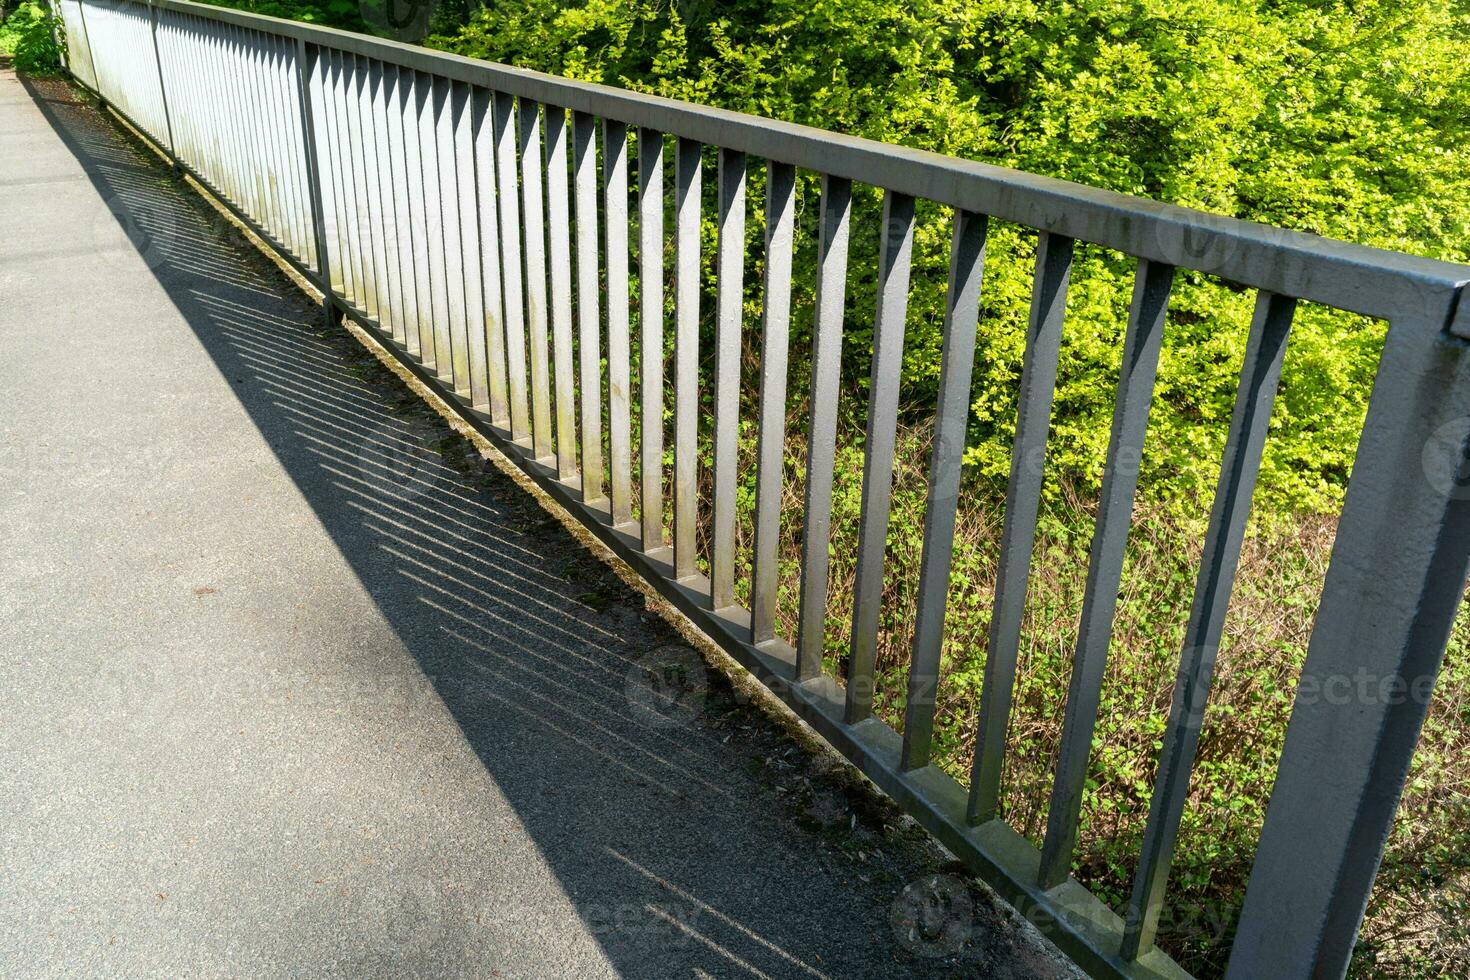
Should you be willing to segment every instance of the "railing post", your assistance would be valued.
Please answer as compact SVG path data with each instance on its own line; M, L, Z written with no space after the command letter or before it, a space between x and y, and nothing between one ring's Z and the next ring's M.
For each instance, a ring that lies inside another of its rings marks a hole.
M176 149L165 83L157 34L158 28L158 19L157 8L153 0L147 0L150 23L150 33L155 59L161 101L165 118L166 134L169 154L175 176L182 172Z
M307 189L309 195L320 287L323 293L323 311L328 325L332 325L336 318L325 231L325 218L315 132L310 80L314 74L318 50L301 38L296 38L296 59Z
M1226 977L1234 980L1261 976L1340 978L1347 968L1465 584L1470 556L1470 346L1446 333L1446 306L1391 320L1253 868Z

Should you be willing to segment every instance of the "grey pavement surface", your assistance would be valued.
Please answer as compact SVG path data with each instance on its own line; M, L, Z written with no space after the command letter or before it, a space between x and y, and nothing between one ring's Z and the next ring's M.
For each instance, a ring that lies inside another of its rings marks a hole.
M960 882L923 835L866 797L831 759L808 753L680 645L677 635L510 480L490 468L341 328L326 329L304 297L157 161L60 82L24 81L0 71L0 841L0 977L722 977L1057 976L1064 968L983 892Z

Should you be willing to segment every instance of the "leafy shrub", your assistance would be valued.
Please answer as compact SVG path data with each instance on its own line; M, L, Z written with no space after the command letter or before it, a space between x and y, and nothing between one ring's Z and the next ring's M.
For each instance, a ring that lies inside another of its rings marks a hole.
M0 26L0 54L11 54L17 72L34 75L50 75L60 70L60 53L44 8L38 3L25 3L12 12Z

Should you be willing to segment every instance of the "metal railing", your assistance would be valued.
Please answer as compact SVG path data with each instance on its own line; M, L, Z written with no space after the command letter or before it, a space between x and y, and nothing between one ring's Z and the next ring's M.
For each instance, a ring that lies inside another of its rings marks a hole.
M327 311L362 323L643 576L1094 975L1140 977L1183 973L1152 944L1295 303L1302 299L1388 321L1386 340L1227 973L1231 978L1334 976L1345 972L1466 578L1470 541L1466 459L1470 457L1470 311L1458 304L1470 269L1272 229L1006 169L420 49L398 43L177 0L56 0L69 41L69 70L220 199L326 295ZM1122 918L1068 877L1135 491L1136 471L1125 461L1141 447L1174 270L1197 269L1258 293L1133 892ZM1037 515L1046 445L1074 243L1081 240L1136 257L1137 273L1048 826L1039 851L999 819L1000 781ZM933 720L988 220L1036 229L1039 241L973 774L968 789L930 764ZM917 198L953 208L952 256L914 643L903 737L872 715L873 676L891 492L899 380ZM884 191L850 666L845 686L822 672L838 376L854 182ZM820 216L799 620L793 647L774 630L797 169L821 174ZM733 583L747 158L766 160L767 222L751 609L736 605ZM701 277L703 148L718 149L712 527L706 579L696 568L696 468ZM672 545L665 538L662 469L666 155L672 155L674 311ZM1301 692L1366 672L1403 696L1338 703ZM641 269L636 365L630 328L629 257ZM638 516L633 495L633 412L640 416Z

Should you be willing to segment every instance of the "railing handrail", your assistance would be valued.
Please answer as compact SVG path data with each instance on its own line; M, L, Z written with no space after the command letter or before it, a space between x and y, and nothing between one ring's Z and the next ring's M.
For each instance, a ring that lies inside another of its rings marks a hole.
M1443 303L1446 310L1455 310L1454 298L1470 278L1469 266L1299 232L1010 168L759 116L472 58L392 40L186 0L153 0L153 6L331 47L523 97L825 173L971 211L1245 285L1373 317L1387 318L1407 304ZM1470 340L1470 310L1460 310L1446 329Z

